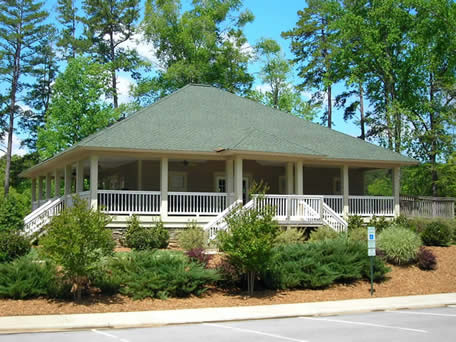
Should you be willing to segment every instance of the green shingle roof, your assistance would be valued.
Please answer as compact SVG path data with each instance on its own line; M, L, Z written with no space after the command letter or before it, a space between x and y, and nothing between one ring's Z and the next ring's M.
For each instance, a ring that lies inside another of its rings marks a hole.
M339 159L412 163L417 162L412 159L378 146L268 107L225 91L213 87L201 85L189 85L152 105L146 107L128 118L81 141L76 146L97 148L178 151L213 152L219 148L236 151L262 152L317 156L330 159Z

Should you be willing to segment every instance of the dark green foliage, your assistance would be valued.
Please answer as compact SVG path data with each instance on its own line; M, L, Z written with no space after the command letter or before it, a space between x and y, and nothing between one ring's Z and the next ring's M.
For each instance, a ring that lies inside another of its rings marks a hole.
M446 224L438 221L434 221L426 225L424 230L421 235L423 242L426 246L448 246L452 239L450 227Z
M110 220L108 217L99 211L94 211L88 208L87 202L76 197L73 199L73 207L64 209L59 216L54 216L49 224L46 228L46 234L41 240L42 247L40 250L41 254L53 261L63 268L63 273L65 277L72 285L72 291L76 298L80 299L82 292L89 284L89 278L96 269L100 259L105 256L112 254L115 244L110 230L106 228Z
M388 261L397 265L406 265L415 261L418 250L422 243L420 237L410 229L400 226L393 225L383 230L378 236L377 241L377 245L385 254Z
M264 274L264 280L267 287L275 289L308 288L314 289L327 287L335 283L350 283L362 279L369 279L369 259L366 252L366 247L363 243L343 238L338 239L317 241L304 244L299 244L276 247L273 251L273 256L267 270ZM374 271L374 277L375 281L380 281L384 279L386 274L389 270L380 258L375 258Z
M208 243L208 234L204 231L202 227L198 226L195 222L190 222L183 231L179 233L178 238L179 246L184 249L188 251L194 249L203 249L207 247Z
M362 217L356 215L352 215L348 217L348 222L347 220L348 226L348 230L350 230L358 228L365 225L365 224Z
M133 215L130 220L125 236L124 242L126 246L136 250L149 250L159 248L165 248L168 246L169 238L169 232L165 229L162 221L161 220L154 222L153 227L145 227L140 225L139 221L135 215Z
M0 231L21 230L23 227L23 219L29 211L29 202L26 195L22 195L11 189L8 197L0 196Z
M373 216L368 225L376 228L376 233L378 234L385 229L391 226L393 223L386 220L384 216L379 217ZM403 219L401 219L397 218L398 222L407 222Z
M0 264L0 298L23 299L41 297L39 296L55 297L59 294L60 290L59 286L60 282L57 278L57 270L50 262L34 260L30 256L26 256L9 263Z
M220 278L215 270L206 269L199 263L190 261L188 257L178 252L173 253L168 251L143 251L139 252L133 252L123 256L113 259L111 266L112 273L112 277L119 277L121 281L121 285L120 292L135 299L152 298L183 297L191 295L200 295L208 288L205 286L216 281Z
M17 232L12 231L10 232L4 231L0 231L0 263L4 262L8 262L25 255L29 253L31 246L30 241L25 237Z
M437 261L435 256L432 252L432 251L422 246L419 250L417 254L417 263L418 267L422 270L435 270L437 266Z

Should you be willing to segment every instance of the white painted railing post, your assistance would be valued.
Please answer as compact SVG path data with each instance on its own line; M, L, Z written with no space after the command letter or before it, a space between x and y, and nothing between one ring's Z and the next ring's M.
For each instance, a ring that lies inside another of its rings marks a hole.
M397 167L393 168L393 186L394 206L394 216L397 217L400 215L400 167Z
M291 202L291 197L287 197L286 200L286 212L285 210L286 214L287 220L290 220L291 214L291 207L292 209Z
M60 196L60 184L61 186L60 177L60 173L58 169L55 169L54 172L54 196L55 198L59 198Z
M76 193L79 193L83 191L84 175L84 166L83 161L78 161L76 165Z
M160 175L160 183L161 199L160 214L162 218L163 219L167 217L168 215L168 158L164 157L162 157L160 161L160 166L161 170Z
M225 165L225 182L226 187L225 191L230 194L235 192L234 191L234 180L233 176L234 172L234 164L233 160L226 160ZM230 197L229 200L228 206L231 205L232 201L234 201L234 198Z
M298 195L303 195L303 162L301 161L297 161L295 164L295 193Z
M344 165L341 169L341 189L343 197L343 216L346 220L348 217L350 212L349 203L349 172L348 165Z
M69 206L71 202L71 197L70 199L71 193L71 178L72 166L70 165L66 165L64 171L64 194L65 206Z
M286 166L286 184L287 194L293 194L293 189L294 185L293 180L293 164L292 162L288 162Z
M98 198L97 200L98 192L98 156L92 155L90 158L90 207L95 210L97 210L98 206Z
M235 200L243 200L243 191L242 187L243 179L243 162L242 158L238 157L236 157L234 163L234 174L235 182L234 186L235 194Z

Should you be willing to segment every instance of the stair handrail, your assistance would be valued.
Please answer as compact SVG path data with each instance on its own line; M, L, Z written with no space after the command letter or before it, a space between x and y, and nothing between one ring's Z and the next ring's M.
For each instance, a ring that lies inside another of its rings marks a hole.
M46 204L38 208L24 218L24 234L29 236L41 229L46 224L48 219L56 214L61 210L57 209L59 205L61 205L64 201L64 196L48 201ZM33 222L38 220L42 220L39 225L33 227Z
M324 223L325 223L338 232L342 231L346 231L348 228L348 223L342 218L328 205L323 201L322 204L322 219ZM331 217L336 220L338 225L342 226L342 229L338 229L338 228L333 226L329 221L325 219L325 215L323 215L323 211L328 211L331 216Z
M211 240L215 238L218 230L223 229L220 225L220 223L224 220L226 216L230 213L237 207L241 205L242 205L242 200L236 200L223 211L217 215L214 219L206 224L203 228L204 230L209 232L209 239Z

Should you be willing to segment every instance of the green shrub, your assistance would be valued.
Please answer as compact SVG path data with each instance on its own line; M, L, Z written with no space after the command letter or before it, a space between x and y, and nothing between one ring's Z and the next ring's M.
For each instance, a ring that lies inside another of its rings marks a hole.
M41 297L39 296L56 297L59 293L59 279L57 279L57 272L56 267L49 262L41 262L34 260L29 256L25 256L8 263L0 264L0 298L23 299Z
M13 231L22 230L24 224L23 219L30 211L30 202L29 197L18 193L13 189L10 189L10 192L6 198L3 194L0 197L0 232L5 231Z
M359 227L354 229L353 229L348 232L348 236L350 240L354 241L358 241L367 243L367 227Z
M273 218L273 211L267 208L257 208L246 210L239 208L233 212L225 219L228 225L228 230L219 232L217 238L220 250L226 253L229 261L237 270L247 275L248 293L253 296L254 285L257 273L264 271L267 266L272 253L275 239L279 232L278 226L276 222Z
M0 231L0 263L4 262L8 262L25 255L30 252L31 246L29 239L20 234L16 231Z
M339 236L339 232L338 234L335 230L328 226L323 226L318 228L310 233L310 237L308 241L312 242L315 241L319 241L338 238Z
M348 224L348 230L356 229L365 225L363 218L359 216L355 215L350 215L348 218L347 222Z
M297 228L290 228L280 232L279 235L275 238L274 243L275 246L283 245L300 243L304 242L304 233L300 230Z
M112 277L120 280L121 285L120 292L135 299L152 298L185 297L191 295L200 295L207 290L207 285L216 281L220 278L215 270L206 269L199 263L190 261L188 257L179 252L163 251L141 251L129 253L123 256L114 258L111 264Z
M187 251L195 249L202 249L207 248L208 244L208 234L202 227L198 226L194 221L186 225L186 229L179 233L178 238L178 242L180 247Z
M339 239L324 240L293 245L281 246L274 248L273 255L268 268L264 275L264 280L267 287L274 289L306 288L311 289L323 288L335 283L350 283L362 279L369 279L370 262L366 251L366 247L363 243L344 238L337 238ZM385 275L389 270L380 258L375 258L374 271L374 280L379 281L384 279Z
M427 224L424 230L421 235L423 242L426 246L448 246L452 239L450 227L446 224L442 222L438 221L434 221Z
M414 232L402 226L392 226L383 230L378 236L377 242L378 248L382 250L385 253L387 260L393 264L400 265L404 265L412 263L416 258L418 250L422 243L420 237Z
M393 225L393 223L391 222L386 220L384 216L379 217L373 216L369 222L368 226L372 226L375 227L376 231L377 235L378 234L385 229ZM400 219L398 220L402 221L404 220Z
M63 273L65 277L72 285L71 291L76 299L80 299L83 290L88 287L90 277L95 270L97 265L102 257L112 254L115 244L110 230L105 228L111 219L99 211L95 211L88 208L87 202L75 196L73 203L73 207L64 209L60 215L52 217L51 221L46 228L46 234L41 240L42 248L39 250L43 256L47 257L63 268Z
M167 248L169 241L169 234L168 230L164 228L164 224L161 220L155 221L152 227L145 227L140 225L139 221L135 215L133 215L130 220L125 234L124 243L126 246L131 248L135 250L149 250L159 248Z

